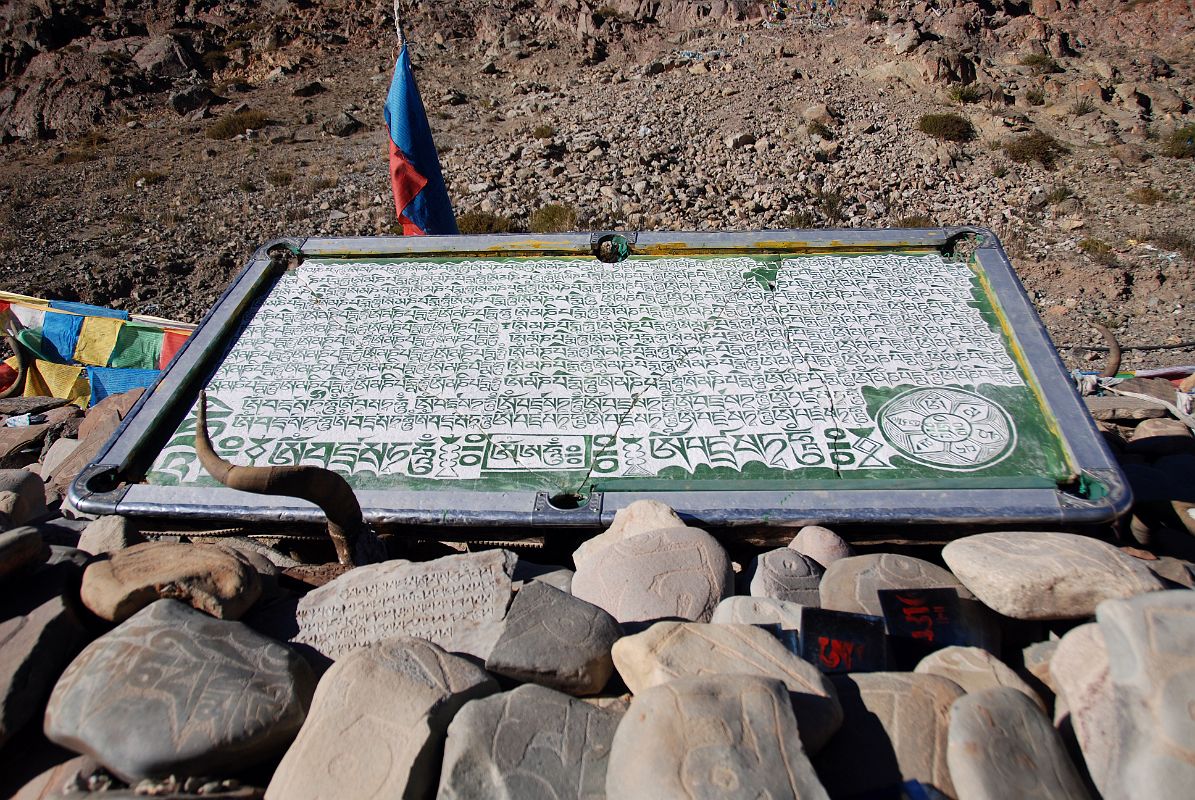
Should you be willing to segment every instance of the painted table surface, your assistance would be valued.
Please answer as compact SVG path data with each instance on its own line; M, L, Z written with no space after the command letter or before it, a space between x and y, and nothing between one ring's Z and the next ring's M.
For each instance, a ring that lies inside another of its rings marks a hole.
M533 490L555 492L688 489L877 488L877 479L895 487L1054 486L1074 473L973 266L930 253L632 259L611 266L591 258L308 260L291 270L247 313L237 340L208 385L210 427L218 452L238 464L313 464L339 471L358 489ZM154 462L146 481L164 485L213 485L193 453L194 409Z

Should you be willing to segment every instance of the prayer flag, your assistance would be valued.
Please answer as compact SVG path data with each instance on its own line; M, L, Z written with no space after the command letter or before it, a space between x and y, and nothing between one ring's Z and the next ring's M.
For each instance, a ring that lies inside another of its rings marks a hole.
M127 322L121 329L111 356L107 366L117 368L148 369L156 369L159 363L163 334L162 329Z
M110 360L120 333L125 323L115 318L96 316L84 317L74 355L75 361L92 366L107 366Z
M90 387L90 404L94 405L111 395L126 392L136 388L150 388L161 374L161 370L87 367L86 372Z
M441 168L424 107L414 77L407 47L404 43L399 54L384 109L384 115L390 138L390 172L397 216L403 227L403 235L457 234L458 230L442 176Z

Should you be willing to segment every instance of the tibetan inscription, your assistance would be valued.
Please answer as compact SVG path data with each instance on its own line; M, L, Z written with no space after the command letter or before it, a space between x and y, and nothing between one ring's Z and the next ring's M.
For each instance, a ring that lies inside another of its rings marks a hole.
M838 479L852 477L948 477L983 471L986 475L1065 474L1065 460L1025 382L972 267L931 255L874 254L862 256L635 258L611 266L592 259L418 260L351 262L310 259L285 274L249 315L239 338L208 386L210 425L218 452L237 463L263 465L311 464L337 470L358 489L558 489L646 487L676 480ZM147 480L161 484L211 483L193 455L193 411L158 458ZM1026 435L1040 440L1017 448Z

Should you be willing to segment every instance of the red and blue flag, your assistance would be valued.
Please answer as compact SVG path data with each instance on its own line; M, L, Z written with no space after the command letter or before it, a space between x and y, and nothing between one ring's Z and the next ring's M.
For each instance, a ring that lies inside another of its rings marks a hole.
M414 77L407 48L404 44L398 57L384 109L384 114L390 137L390 172L397 216L402 225L404 235L454 234L458 232L426 114Z

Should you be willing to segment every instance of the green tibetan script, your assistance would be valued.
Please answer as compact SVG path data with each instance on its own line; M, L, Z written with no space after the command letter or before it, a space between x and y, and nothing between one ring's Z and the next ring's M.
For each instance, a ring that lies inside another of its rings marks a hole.
M1004 486L1052 484L1070 478L1071 468L999 325L995 311L971 266L932 255L875 254L858 256L635 258L611 266L588 258L343 261L310 259L291 271L251 311L235 345L208 386L210 424L218 451L236 463L262 465L310 464L332 468L360 489L585 489L758 488L850 479ZM193 410L152 466L148 481L161 484L211 484L193 453Z

